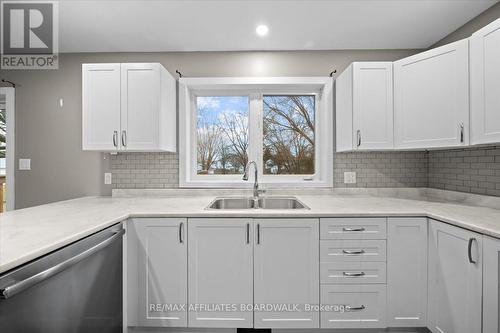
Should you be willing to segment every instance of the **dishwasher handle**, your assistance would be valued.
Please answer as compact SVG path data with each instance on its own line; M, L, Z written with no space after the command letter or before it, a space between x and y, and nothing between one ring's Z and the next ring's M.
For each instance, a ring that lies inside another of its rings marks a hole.
M38 283L43 281L65 270L110 245L115 241L122 237L125 232L125 229L121 229L108 238L101 242L74 256L41 272L20 281L15 282L7 287L0 289L0 299L8 299Z

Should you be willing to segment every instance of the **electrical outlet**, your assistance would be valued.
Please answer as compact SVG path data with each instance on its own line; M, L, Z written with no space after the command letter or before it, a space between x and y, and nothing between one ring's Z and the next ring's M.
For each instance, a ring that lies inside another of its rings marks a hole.
M347 184L355 184L356 182L356 172L344 172L344 183Z
M112 173L104 173L104 184L107 185L111 185L112 183Z
M31 170L31 159L19 159L19 170Z

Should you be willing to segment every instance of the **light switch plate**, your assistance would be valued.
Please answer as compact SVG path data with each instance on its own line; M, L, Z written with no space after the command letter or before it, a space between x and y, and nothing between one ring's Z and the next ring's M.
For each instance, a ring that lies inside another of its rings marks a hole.
M104 173L104 184L107 185L111 185L112 183L112 173Z
M344 172L344 183L347 184L355 184L356 182L356 172Z
M19 159L19 170L31 170L31 159Z

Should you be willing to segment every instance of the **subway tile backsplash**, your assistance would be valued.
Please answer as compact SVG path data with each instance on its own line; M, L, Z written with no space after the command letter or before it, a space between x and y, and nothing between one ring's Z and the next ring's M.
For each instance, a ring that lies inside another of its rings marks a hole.
M427 187L427 156L425 152L369 152L367 153L342 153L336 154L334 166L335 187L383 187ZM117 189L166 188L177 188L179 183L178 176L178 154L174 153L120 153L111 157L111 164L113 176L113 188ZM357 171L357 184L343 184L343 171Z
M500 146L491 146L487 147L422 152L362 152L340 153L335 154L334 165L334 187L340 188L347 187L427 187L465 192L470 193L500 196ZM111 157L111 165L113 176L113 188L118 189L177 188L179 183L178 170L178 153L120 153ZM344 184L344 175L345 171L355 171L357 178L356 184Z
M114 189L150 189L173 188L177 188L179 183L178 170L178 154L174 153L154 152L156 153L120 153L116 155L111 155L112 185Z
M429 183L429 187L478 194L482 194L500 196L500 146L488 146L488 147L438 151L432 151L428 152L429 166L428 179Z
M335 154L334 165L334 187L427 187L428 184L427 179L428 161L426 152L352 152L348 153L339 153ZM344 184L344 171L355 171L357 180L356 184Z

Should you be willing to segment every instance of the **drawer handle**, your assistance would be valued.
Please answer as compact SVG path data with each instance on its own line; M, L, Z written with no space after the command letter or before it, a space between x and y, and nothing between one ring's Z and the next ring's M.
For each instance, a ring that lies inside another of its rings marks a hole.
M344 227L343 230L345 232L362 232L366 230L364 227L356 228L348 228Z
M344 250L342 251L344 254L351 255L358 255L363 254L366 252L363 250Z
M346 277L361 277L365 275L365 272L343 272L343 275Z
M360 305L362 306L356 307L347 306L344 308L348 311L360 311L365 309L366 307L364 305Z

